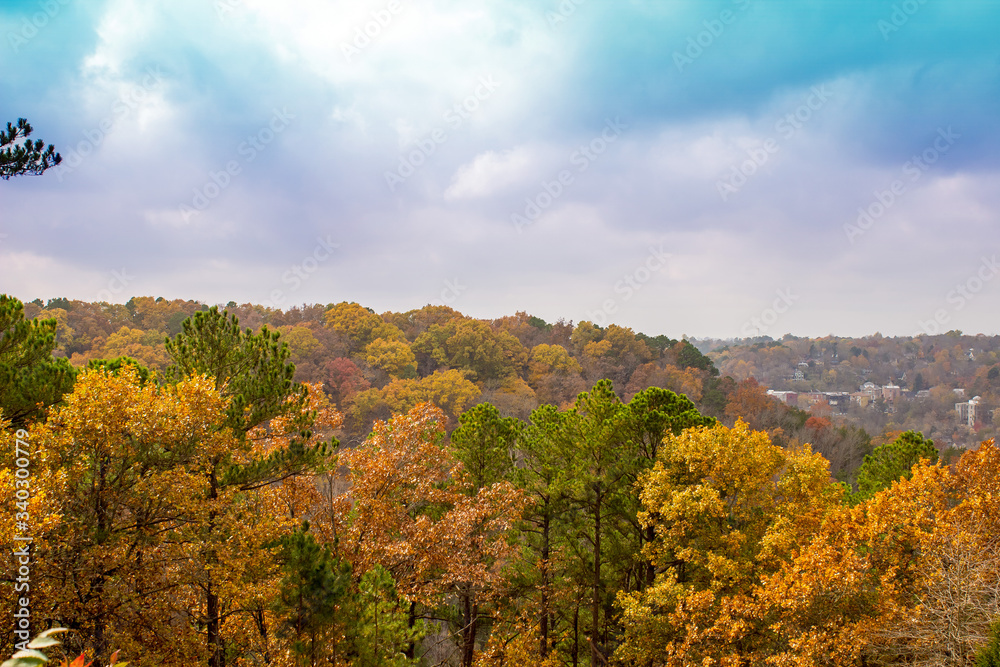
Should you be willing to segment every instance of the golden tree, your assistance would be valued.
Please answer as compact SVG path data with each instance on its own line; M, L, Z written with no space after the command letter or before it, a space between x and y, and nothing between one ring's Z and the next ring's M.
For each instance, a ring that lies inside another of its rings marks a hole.
M758 612L755 591L764 576L777 570L839 500L840 488L830 484L826 460L808 450L788 451L772 445L766 434L752 430L740 420L732 430L720 425L689 430L665 439L654 467L641 480L641 524L655 528L655 539L645 548L657 571L653 585L643 591L619 594L626 635L614 657L625 664L676 666L699 664L735 665L763 664L773 647L770 632Z

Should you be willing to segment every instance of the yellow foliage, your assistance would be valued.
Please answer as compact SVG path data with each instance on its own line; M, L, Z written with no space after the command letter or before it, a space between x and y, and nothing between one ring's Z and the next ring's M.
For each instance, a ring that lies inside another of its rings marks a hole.
M481 394L481 390L473 383L467 379L462 371L452 369L444 371L437 371L429 376L419 379L396 379L381 389L369 389L354 396L350 414L357 424L367 421L382 408L393 414L403 414L422 402L430 402L443 409L454 420Z
M735 427L694 428L664 440L657 463L640 481L643 510L637 515L642 526L655 528L657 538L646 547L646 554L660 571L653 585L643 591L618 595L627 634L615 658L650 665L733 664L762 664L772 647L767 642L755 595L763 576L781 566L840 500L840 489L830 483L827 461L809 450L787 451L773 445L765 433L750 430L744 422L738 420Z
M223 620L220 636L238 653L260 653L267 648L250 611L258 613L260 622L273 627L270 608L279 578L273 553L277 539L297 525L306 512L317 505L316 485L306 479L254 486L221 482L227 469L223 462L246 463L287 445L290 438L301 438L301 423L292 416L279 417L240 440L224 427L228 401L215 390L213 378L192 377L173 385L142 384L134 367L126 365L113 374L101 369L81 372L74 389L46 420L25 432L0 431L0 439L14 446L13 438L27 441L32 449L30 527L34 540L31 598L34 609L47 609L47 618L78 630L68 649L106 656L109 641L130 656L132 665L187 664L206 661L205 635L197 629L205 621L206 592L211 591L225 608L248 610ZM303 443L309 448L341 422L319 387L309 387L306 409L314 418L315 433ZM4 549L19 531L0 516ZM0 467L0 490L17 483L9 466Z
M323 346L309 327L299 325L291 326L286 325L279 328L281 335L280 341L288 345L290 356L290 360L297 365L309 360L322 350Z
M584 347L584 355L593 358L601 358L609 355L612 349L612 343L607 340L588 342Z
M152 370L164 371L170 362L170 358L166 351L164 342L166 334L156 331L144 331L123 326L116 332L108 336L101 350L101 358L111 359L123 356L131 357Z
M394 378L411 378L416 376L416 357L408 344L402 340L389 340L378 338L369 343L365 349L366 361L371 367L384 371Z
M540 344L532 349L529 362L529 382L535 389L544 377L553 373L562 374L580 373L582 368L578 362L572 358L566 348L560 345Z
M405 340L404 334L398 327L387 323L379 316L356 303L341 302L326 312L324 317L326 326L347 337L353 344L356 349L363 349L374 340L378 338L389 340Z

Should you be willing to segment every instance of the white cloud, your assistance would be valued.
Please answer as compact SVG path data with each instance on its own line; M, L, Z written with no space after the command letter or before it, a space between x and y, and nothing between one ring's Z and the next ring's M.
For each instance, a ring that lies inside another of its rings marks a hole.
M444 195L445 200L454 200L484 197L496 194L524 181L531 173L537 158L536 152L526 145L502 151L488 151L477 156L469 163L459 167Z

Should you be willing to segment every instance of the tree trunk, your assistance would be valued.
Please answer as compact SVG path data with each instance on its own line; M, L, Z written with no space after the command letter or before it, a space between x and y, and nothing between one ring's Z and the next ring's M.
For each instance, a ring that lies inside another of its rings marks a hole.
M94 623L93 650L96 659L103 660L108 648L106 644L105 629L105 624L103 612L95 618Z
M578 601L574 609L573 624L574 639L572 653L571 655L573 667L578 667L579 655L579 603Z
M220 600L218 595L213 588L211 572L207 572L206 600L207 632L207 642L209 654L209 667L225 667L225 659L222 645ZM215 501L218 497L218 481L214 466L209 477L210 484L209 497L210 501ZM214 530L215 513L214 509L209 512L208 533L210 540ZM205 558L210 565L217 563L217 555L211 547Z
M95 659L104 660L107 650L105 633L106 625L104 618L105 610L105 585L107 578L106 574L107 570L101 570L92 581L91 595L97 602L99 610L94 620L93 637L93 648L95 655ZM108 461L106 457L101 457L98 470L98 481L94 499L95 503L96 532L95 541L98 545L104 545L110 533L110 521L104 499L103 494L106 483Z
M416 602L411 602L409 609L408 627L411 629L411 633L416 623ZM416 650L415 642L411 640L408 644L405 653L406 657L411 660L415 658L415 648Z
M590 641L592 658L592 665L602 664L604 660L598 647L598 642L600 635L600 586L601 580L600 576L601 570L601 516L602 492L598 484L594 518L594 569L593 573L591 609L592 613L591 626L591 637Z
M478 606L472 602L472 595L467 593L463 595L463 621L462 636L463 642L461 663L462 667L472 667L474 655L475 641L478 623Z
M209 667L225 667L224 657L221 643L219 599L218 595L213 591L211 579L208 583L206 599L207 599L207 640L210 653L209 660Z
M646 562L646 571L645 584L647 588L653 585L655 578L656 569L652 561ZM650 526L645 529L645 541L651 545L655 538L655 532L653 527Z
M269 633L267 627L265 613L263 607L257 607L252 613L256 626L264 648L263 662L270 665L271 659L269 653Z
M548 569L550 552L550 519L547 508L543 517L542 534L541 561L540 565L542 577L541 588L541 605L539 626L540 638L540 654L542 658L547 657L549 650L549 573Z

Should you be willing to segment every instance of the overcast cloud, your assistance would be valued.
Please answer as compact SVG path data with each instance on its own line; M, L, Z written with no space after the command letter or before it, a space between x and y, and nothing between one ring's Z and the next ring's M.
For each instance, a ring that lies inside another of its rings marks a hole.
M98 300L118 271L129 279L116 301L135 295L279 305L356 301L382 312L441 302L479 318L525 310L543 318L614 322L651 334L704 336L912 334L943 309L950 329L997 334L1000 128L1000 4L927 0L835 2L734 1L512 0L286 0L5 1L0 9L0 121L24 117L64 155L61 168L0 183L0 290L22 298Z

